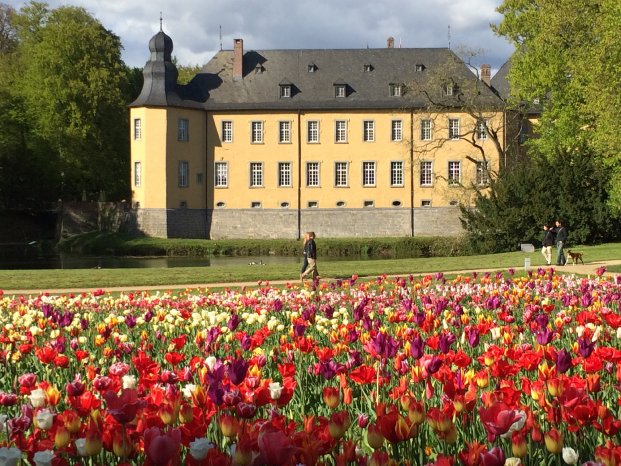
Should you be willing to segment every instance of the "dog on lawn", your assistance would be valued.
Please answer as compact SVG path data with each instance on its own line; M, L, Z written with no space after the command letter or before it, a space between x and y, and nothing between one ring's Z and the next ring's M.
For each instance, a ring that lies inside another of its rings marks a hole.
M575 251L569 250L568 249L567 254L568 261L571 260L574 266L575 265L579 262L578 261L584 264L583 259L583 254L584 253Z

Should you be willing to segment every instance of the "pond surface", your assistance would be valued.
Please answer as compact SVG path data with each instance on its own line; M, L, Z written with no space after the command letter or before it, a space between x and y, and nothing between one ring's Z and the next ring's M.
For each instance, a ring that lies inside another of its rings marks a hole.
M301 257L277 256L257 257L253 256L235 257L128 257L106 256L80 256L60 254L53 256L47 256L19 258L12 258L0 257L0 270L52 269L79 269L102 268L160 268L183 267L223 267L244 265L279 264L301 264Z

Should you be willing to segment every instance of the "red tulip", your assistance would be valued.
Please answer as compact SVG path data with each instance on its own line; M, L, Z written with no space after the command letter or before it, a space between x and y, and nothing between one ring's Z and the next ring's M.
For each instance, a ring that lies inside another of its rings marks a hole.
M491 442L497 437L509 431L513 423L519 420L520 416L515 410L511 409L504 403L496 403L489 408L479 408L479 414L480 418L488 434L488 438Z
M144 449L150 464L157 466L174 466L179 464L179 453L181 442L181 433L178 429L174 429L167 431L163 431L157 427L152 427L144 430Z
M279 466L289 464L298 449L287 435L270 424L266 424L260 428L258 439L258 446L260 453L258 464L269 466Z
M103 396L106 401L109 414L113 416L115 420L121 424L125 424L134 420L138 410L145 406L145 401L138 398L138 392L134 389L123 389L120 396L112 391L107 391Z

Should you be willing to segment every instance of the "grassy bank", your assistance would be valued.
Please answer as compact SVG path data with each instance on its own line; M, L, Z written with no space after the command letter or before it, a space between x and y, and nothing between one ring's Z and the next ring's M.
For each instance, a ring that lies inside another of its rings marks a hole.
M75 269L53 270L0 270L0 289L22 290L27 289L78 289L89 288L157 286L189 285L217 283L270 281L277 280L298 280L299 272L297 266L266 263L265 266L196 267L145 269ZM364 261L318 261L321 276L328 278L348 278L353 275L366 276L376 276L384 274L399 275L479 269L487 270L524 267L524 257L530 257L532 268L545 264L541 255L538 250L528 255L520 252L486 255L405 259L368 260ZM621 259L621 242L596 246L580 247L587 263L604 260ZM571 265L563 269L571 273Z

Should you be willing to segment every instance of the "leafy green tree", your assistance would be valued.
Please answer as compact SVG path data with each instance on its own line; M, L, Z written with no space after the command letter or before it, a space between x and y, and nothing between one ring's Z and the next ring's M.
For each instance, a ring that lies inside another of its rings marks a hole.
M64 198L80 198L85 194L90 199L98 199L99 193L106 192L112 199L128 196L129 151L127 111L128 73L121 59L121 44L118 37L106 29L83 9L75 7L62 7L50 11L45 3L31 2L16 15L15 22L20 42L19 49L20 74L15 83L16 91L25 103L26 114L35 129L36 134L47 142L54 153L59 156L54 175L62 180L61 193Z
M462 208L462 223L475 250L482 252L495 252L515 250L520 243L531 242L540 246L543 224L549 224L559 217L567 225L570 233L569 244L588 244L619 239L619 222L609 207L607 188L611 174L601 159L596 158L586 150L570 153L558 151L551 156L533 155L530 160L502 171L492 182L490 193L478 193L474 209Z
M552 156L560 150L569 154L587 147L590 153L602 159L618 175L613 180L620 174L621 154L621 140L618 136L618 110L621 106L621 93L612 90L621 89L621 43L618 39L618 32L621 28L621 1L612 0L505 0L497 10L505 16L495 31L514 43L516 51L512 59L509 77L513 98L517 101L529 102L538 101L542 106L542 114L537 130L537 137L531 141L531 146L541 153ZM621 188L616 182L609 185L611 205L621 209Z

